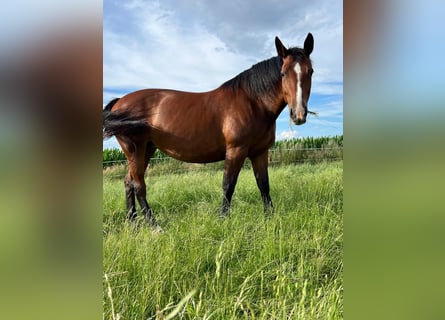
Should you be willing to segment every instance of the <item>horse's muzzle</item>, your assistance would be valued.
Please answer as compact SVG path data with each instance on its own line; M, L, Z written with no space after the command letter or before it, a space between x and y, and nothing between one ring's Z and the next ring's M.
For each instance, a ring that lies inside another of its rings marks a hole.
M291 107L290 110L290 117L293 122L297 125L301 125L305 123L306 121L306 113L296 115L293 111Z
M306 121L306 119L295 118L297 119L293 119L293 122L297 125L301 125L305 123Z

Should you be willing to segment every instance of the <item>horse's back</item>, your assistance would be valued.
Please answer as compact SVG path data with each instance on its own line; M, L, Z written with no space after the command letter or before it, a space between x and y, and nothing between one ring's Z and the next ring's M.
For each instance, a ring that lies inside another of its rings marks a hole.
M223 160L225 156L225 141L221 127L223 113L216 104L212 102L212 92L194 93L165 89L144 89L129 94L121 98L116 110L124 111L133 117L146 122L147 126L147 139L167 154L179 160L190 162L198 162L203 163Z

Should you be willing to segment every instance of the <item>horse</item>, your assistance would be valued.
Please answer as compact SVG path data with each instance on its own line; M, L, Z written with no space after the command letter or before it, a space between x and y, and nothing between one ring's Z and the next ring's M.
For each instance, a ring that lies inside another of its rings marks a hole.
M275 142L276 119L287 104L290 111L290 118L297 126L306 123L313 70L310 56L314 46L313 34L309 33L305 39L303 48L295 47L286 48L278 37L275 37L276 56L260 62L227 81L217 88L207 92L188 92L166 89L142 89L110 101L103 110L103 140L115 135L128 161L128 172L124 179L126 199L127 219L133 221L137 216L136 197L147 225L158 226L152 210L146 199L146 186L144 175L150 160L157 148L169 156L181 161L195 163L210 163L224 160L224 166L222 186L223 194L221 209L222 216L227 216L230 211L230 205L239 173L246 158L250 159L258 188L260 192L265 212L273 211L273 204L269 193L268 150Z

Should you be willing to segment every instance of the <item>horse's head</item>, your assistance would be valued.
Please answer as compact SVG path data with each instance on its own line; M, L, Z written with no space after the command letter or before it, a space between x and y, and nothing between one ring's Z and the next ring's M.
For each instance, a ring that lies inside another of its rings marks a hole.
M304 42L304 49L294 48L287 49L282 43L278 37L275 38L275 43L278 54L282 61L283 62L281 70L282 84L282 93L285 101L288 105L290 110L290 116L292 120L297 126L305 123L308 110L307 106L310 94L311 86L311 79L313 71L311 61L309 57L313 50L314 42L313 35L309 32Z

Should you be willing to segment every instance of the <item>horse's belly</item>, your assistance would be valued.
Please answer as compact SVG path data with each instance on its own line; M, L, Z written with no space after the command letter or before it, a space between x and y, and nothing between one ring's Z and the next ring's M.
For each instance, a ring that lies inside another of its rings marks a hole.
M181 147L172 148L171 146L167 146L163 147L162 145L157 147L169 156L175 159L186 162L195 163L206 163L219 161L224 160L225 156L225 150L218 150L195 148L190 148L192 147L187 148L187 146Z
M225 147L224 143L218 142L220 139L215 137L212 139L207 139L211 135L207 134L208 135L201 138L189 139L185 137L169 136L158 137L158 139L153 139L153 143L163 152L173 158L182 161L193 163L203 163L214 162L224 160L225 156Z
M186 162L193 163L204 163L215 162L219 161L224 160L225 156L225 152L217 151L194 152L190 153L189 150L181 152L178 152L178 150L160 149L169 156L175 159Z

